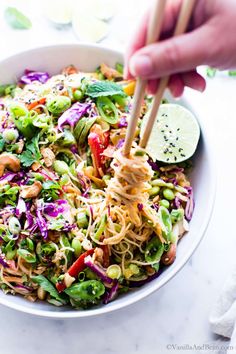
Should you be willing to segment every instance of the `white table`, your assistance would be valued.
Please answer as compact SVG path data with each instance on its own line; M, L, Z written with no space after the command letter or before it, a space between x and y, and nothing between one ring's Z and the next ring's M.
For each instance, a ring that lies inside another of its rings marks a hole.
M235 163L236 141L236 80L220 73L215 79L208 80L208 88L204 94L188 92L188 96L192 104L206 121L213 142L218 168L218 186L216 203L212 219L206 235L200 246L192 258L180 273L162 289L148 298L134 305L120 311L95 318L75 320L53 320L36 318L0 306L0 325L1 331L0 354L65 354L86 354L127 353L131 354L178 353L225 353L219 350L207 350L207 345L221 346L228 343L211 334L208 322L209 311L219 292L226 277L235 261L236 240L234 223L235 219L235 203L236 197L235 178L236 170ZM32 15L34 27L29 31L14 31L8 28L0 16L1 50L0 59L20 50L38 45L57 43L72 42L77 41L69 27L64 31L55 28L33 11L37 4L36 0L18 0L14 2L25 7ZM125 15L122 10L111 26L111 35L104 41L105 45L123 49L126 36L136 20L136 14L141 12L142 7L133 6L132 0L127 0L120 3L126 4ZM191 345L199 348L195 350L187 350ZM131 11L134 7L136 12L133 18ZM4 0L0 6L0 14L4 5ZM201 347L206 344L205 348Z

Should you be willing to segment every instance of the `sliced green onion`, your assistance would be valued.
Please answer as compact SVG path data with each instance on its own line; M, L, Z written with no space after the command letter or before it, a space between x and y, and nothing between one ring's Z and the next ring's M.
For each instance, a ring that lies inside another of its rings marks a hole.
M116 264L112 264L114 265L110 265L107 269L106 272L107 276L113 279L119 279L121 276L122 272L120 266Z

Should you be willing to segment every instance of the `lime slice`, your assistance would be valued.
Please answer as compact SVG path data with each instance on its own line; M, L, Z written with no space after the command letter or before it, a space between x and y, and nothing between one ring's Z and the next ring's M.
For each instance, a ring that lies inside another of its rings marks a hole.
M57 24L68 24L71 22L72 18L72 14L73 10L74 2L73 0L43 0L42 4L43 8L43 12L46 17L51 21Z
M177 163L186 160L192 156L196 150L200 135L200 130L199 125L194 115L188 110L182 106L174 104L162 104L159 109L158 115L149 139L146 149L147 152L152 159L168 163ZM147 123L149 113L147 113L144 118L142 123L140 136L142 137L144 129Z
M109 28L107 24L107 23L104 22L88 14L87 16L85 13L76 12L73 17L72 24L75 33L78 38L83 41L94 42L98 42L102 40L108 33Z

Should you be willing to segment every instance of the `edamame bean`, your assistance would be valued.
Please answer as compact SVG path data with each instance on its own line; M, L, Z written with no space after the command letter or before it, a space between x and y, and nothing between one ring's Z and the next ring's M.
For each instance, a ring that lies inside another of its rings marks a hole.
M155 186L151 188L150 188L148 192L150 196L155 196L159 193L160 189L160 187L159 186Z
M168 188L165 188L163 191L163 195L166 199L171 201L172 200L176 197L175 196L172 190Z
M84 95L84 93L79 89L77 89L73 94L73 96L74 100L79 101L83 99Z
M80 228L87 228L88 226L88 221L87 217L86 212L79 212L76 217L77 219L77 223Z
M66 163L66 162L60 160L56 160L53 165L55 171L61 176L68 173L69 171L69 167Z
M164 199L163 198L160 202L160 205L168 209L170 206L170 204L168 200Z
M156 180L152 180L151 183L152 186L156 186L169 188L173 189L174 187L173 183L168 183L164 181L161 179L154 179Z
M72 240L72 244L71 245L74 250L74 253L76 257L79 257L80 253L81 255L82 250L82 246L80 241L78 240L80 239L75 238Z

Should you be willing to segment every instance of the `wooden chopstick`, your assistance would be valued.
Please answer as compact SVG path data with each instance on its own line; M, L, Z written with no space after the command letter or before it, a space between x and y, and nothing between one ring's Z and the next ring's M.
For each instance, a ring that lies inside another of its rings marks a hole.
M134 97L133 105L129 122L125 141L123 149L123 152L125 156L129 155L132 144L134 138L137 125L138 117L139 119L142 103L144 98L147 81L142 79L138 78L136 83L136 87ZM155 5L149 21L149 25L147 31L146 45L148 45L157 41L158 41L161 33L162 25L164 17L164 13L166 2L168 0L155 0Z
M169 80L169 76L161 78L157 93L154 98L151 109L147 124L144 131L143 135L139 143L140 147L145 148L149 139L154 124L156 119L159 107L161 103L164 92L168 84ZM177 36L184 33L186 30L193 10L196 0L184 0L182 5L178 19L173 36Z

